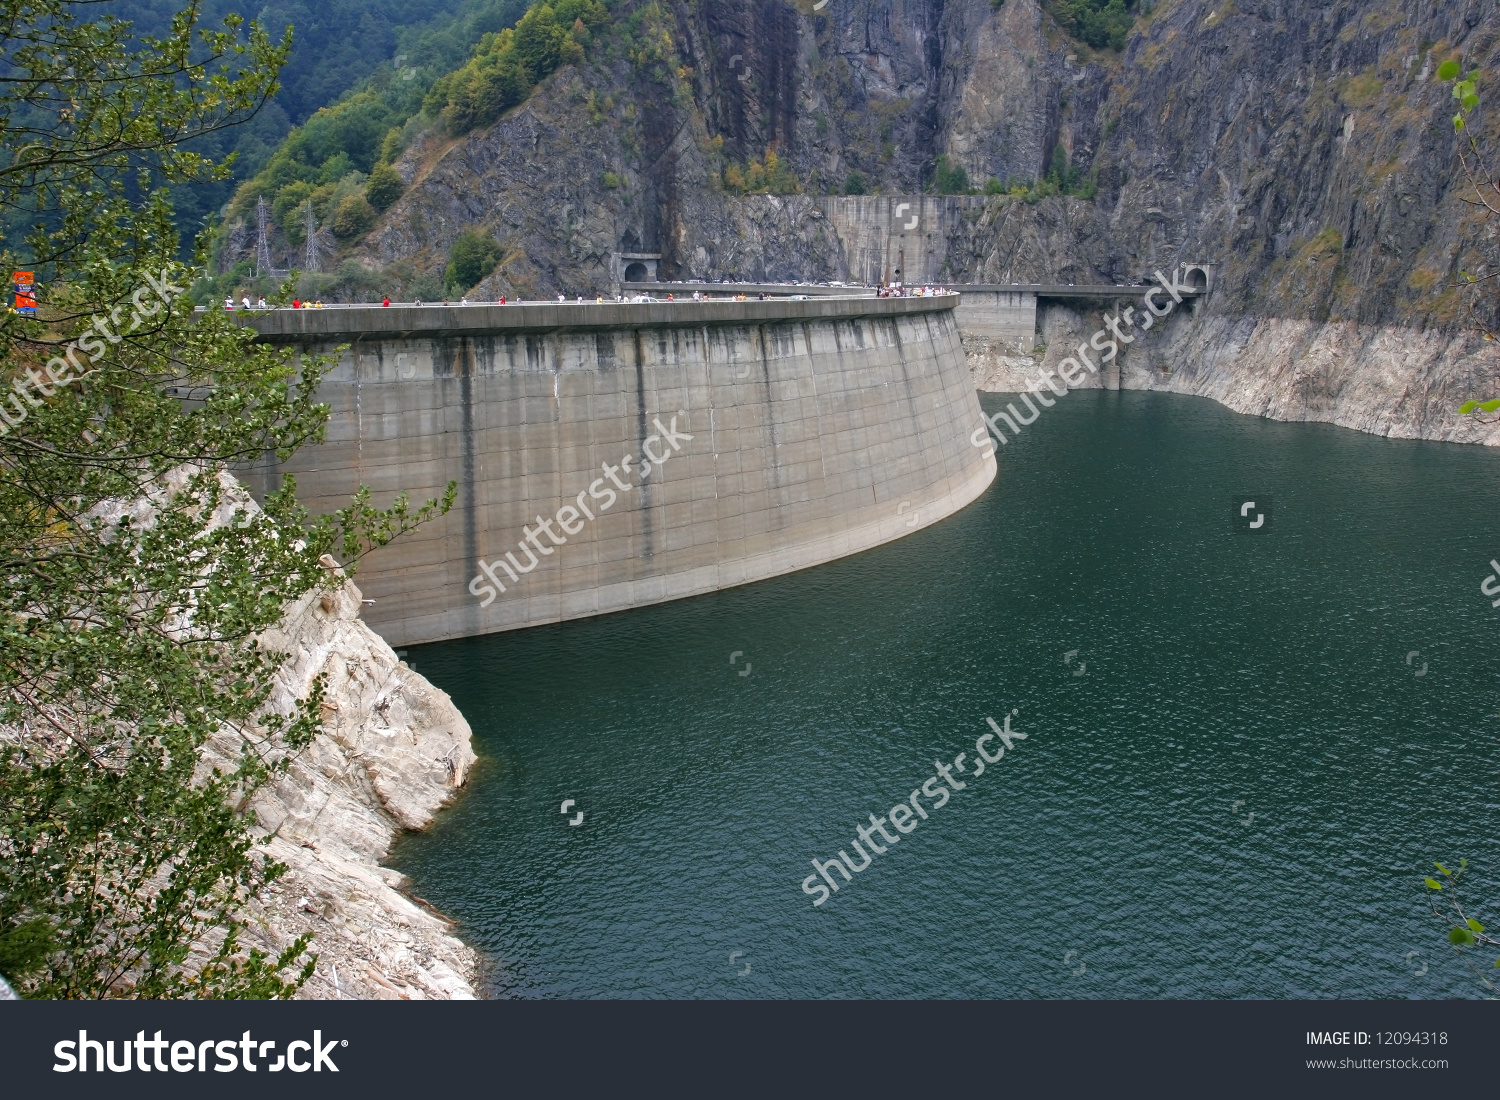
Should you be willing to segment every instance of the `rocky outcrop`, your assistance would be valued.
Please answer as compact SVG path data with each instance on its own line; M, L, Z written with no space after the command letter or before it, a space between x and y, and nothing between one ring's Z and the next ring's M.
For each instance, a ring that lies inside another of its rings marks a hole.
M326 677L323 730L278 780L258 793L251 804L262 832L271 834L267 854L290 869L250 904L247 940L277 951L305 932L314 934L310 950L319 956L317 971L300 995L307 998L406 999L473 998L477 979L477 956L452 934L453 923L404 891L406 879L380 862L401 830L422 830L463 784L474 761L469 726L447 695L410 670L360 618L361 591L326 557L333 585L292 603L277 628L261 636L266 646L288 655L269 704L284 711L321 676Z
M380 864L401 831L424 829L464 784L474 760L470 727L446 694L409 669L385 641L361 620L362 594L331 556L322 557L328 583L289 604L277 625L258 636L261 647L285 656L264 706L267 711L290 715L320 677L324 680L323 725L309 746L293 755L288 768L250 800L258 835L270 838L263 851L289 870L248 903L244 943L278 953L303 933L312 932L310 951L319 956L317 970L300 994L306 998L390 999L474 998L478 957L452 934L453 923L404 891L405 877ZM261 510L243 486L227 472L218 473L223 496L205 524L209 531ZM240 751L239 733L227 729L203 747L204 765L232 769ZM128 512L138 525L154 522L154 504L150 496L101 509L106 518ZM165 492L179 492L193 468L184 466L165 477Z
M1238 317L1187 311L1138 339L1117 361L1085 380L1083 388L1148 389L1209 397L1236 411L1281 420L1326 422L1383 436L1500 445L1500 426L1493 417L1460 416L1457 408L1473 394L1500 394L1500 348L1475 334L1405 326L1316 321L1281 317ZM1087 315L1060 305L1039 310L1042 345L1034 356L1020 356L980 339L965 337L965 349L977 388L993 392L1018 392L1044 370L1051 369L1102 326L1099 312Z
M320 678L324 684L321 730L244 808L255 814L254 834L268 842L260 850L289 871L247 902L241 944L277 955L303 933L313 933L309 950L319 958L317 970L300 995L309 998L473 999L479 958L452 934L454 924L405 891L406 879L380 863L401 831L424 829L463 786L475 760L469 726L447 695L413 672L361 618L362 595L333 558L323 555L326 583L287 605L279 622L256 639L269 653L285 655L264 706L266 712L290 716ZM153 525L162 497L182 492L197 468L186 464L167 474L148 493L130 501L106 501L90 513L105 524ZM202 518L204 532L221 528L261 509L229 473L220 471L218 504ZM227 728L201 747L201 775L214 767L230 774L240 761L241 732ZM199 962L212 955L223 939L217 932L192 947ZM167 624L173 632L192 633L191 617L185 614ZM0 725L0 744L21 737L21 728ZM261 748L271 760L285 752L272 741Z

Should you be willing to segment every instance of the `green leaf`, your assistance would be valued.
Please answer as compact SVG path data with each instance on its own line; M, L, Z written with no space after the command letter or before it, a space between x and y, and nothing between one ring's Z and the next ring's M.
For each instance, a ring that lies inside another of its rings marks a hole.
M1448 81L1453 79L1459 75L1460 69L1458 62L1451 60L1445 62L1439 67L1438 74L1438 79L1442 81Z
M1442 885L1434 879L1430 877L1423 879L1428 887L1435 890L1442 890Z
M1475 94L1471 93L1463 97L1462 101L1462 105L1465 110L1470 111L1474 110L1477 106L1479 101Z
M1473 945L1475 941L1473 935L1467 928L1455 927L1449 931L1448 938L1451 944L1462 946Z
M1434 865L1441 872L1446 875L1452 875L1451 871L1439 862L1435 862Z
M1474 919L1468 918L1466 922L1469 928L1476 933L1483 933L1486 929L1481 923Z
M1455 131L1461 131L1465 128L1465 123L1462 115L1455 115L1453 118L1453 123Z

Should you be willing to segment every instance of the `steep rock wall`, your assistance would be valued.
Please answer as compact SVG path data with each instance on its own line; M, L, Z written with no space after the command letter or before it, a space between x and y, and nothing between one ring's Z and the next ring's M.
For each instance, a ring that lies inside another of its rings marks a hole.
M1500 360L1493 343L1469 333L1345 321L1325 322L1281 317L1229 316L1189 312L1146 334L1096 376L1088 375L1083 388L1150 389L1209 397L1236 411L1283 420L1322 421L1383 436L1500 445L1500 425L1491 417L1460 416L1456 409L1474 393L1500 393ZM1015 355L997 341L965 336L965 348L977 388L993 392L1018 392L1060 362L1100 327L1101 317L1056 305L1039 310L1042 349L1032 356Z
M362 592L326 559L334 583L327 591L310 593L289 606L278 627L262 636L266 645L288 655L269 703L284 710L321 675L327 677L323 730L276 782L259 792L251 804L262 832L271 835L266 854L290 869L249 905L250 927L245 939L276 952L305 932L314 933L310 950L320 957L317 971L300 996L316 999L468 999L476 995L478 956L452 934L453 924L403 891L405 877L380 864L400 831L424 829L464 783L474 761L469 726L447 695L413 672L361 619Z

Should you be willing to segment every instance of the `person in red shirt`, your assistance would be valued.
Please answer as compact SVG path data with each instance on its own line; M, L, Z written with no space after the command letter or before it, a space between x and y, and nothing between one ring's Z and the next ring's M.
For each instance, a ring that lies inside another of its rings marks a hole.
M301 309L300 299L294 297L292 304L292 309Z
M507 301L506 296L501 295L499 299L499 304L505 305Z
M382 304L385 308L390 306L390 300L388 296L384 296Z

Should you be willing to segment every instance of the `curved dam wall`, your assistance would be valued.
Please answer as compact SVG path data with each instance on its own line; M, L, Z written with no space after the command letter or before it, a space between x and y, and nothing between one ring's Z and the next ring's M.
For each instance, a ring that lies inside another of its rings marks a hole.
M974 500L997 474L991 446L973 443L983 425L949 296L933 298L691 303L338 308L243 315L264 340L296 344L307 353L328 354L347 344L318 394L333 409L325 441L246 478L260 492L273 488L283 470L296 474L300 499L315 512L333 511L364 483L382 505L401 489L419 503L456 479L460 493L450 514L364 558L357 582L373 603L364 618L394 645L427 642L596 615L760 580L859 552L939 521Z

